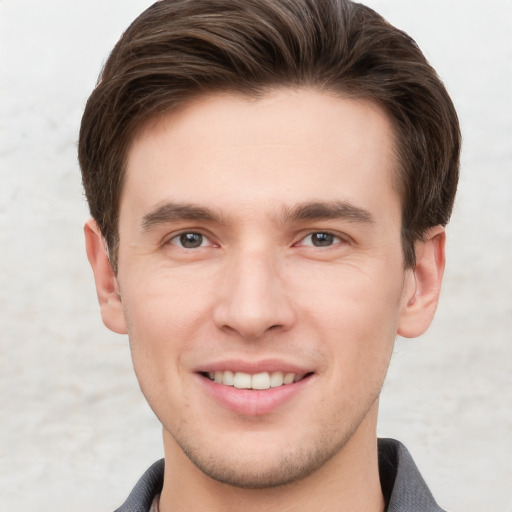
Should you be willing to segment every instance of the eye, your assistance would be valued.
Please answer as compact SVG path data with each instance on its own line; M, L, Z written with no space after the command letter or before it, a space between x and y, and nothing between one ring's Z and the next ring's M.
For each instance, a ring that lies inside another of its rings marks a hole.
M184 232L172 238L169 243L186 249L194 249L211 245L211 242L203 235L199 233L193 232Z
M328 247L342 242L341 238L331 233L327 232L315 232L310 234L298 242L300 243L296 244L300 246L325 247Z

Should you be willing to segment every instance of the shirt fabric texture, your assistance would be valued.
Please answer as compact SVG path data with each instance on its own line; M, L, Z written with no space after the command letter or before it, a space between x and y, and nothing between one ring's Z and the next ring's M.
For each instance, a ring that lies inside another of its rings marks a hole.
M378 439L379 471L382 489L386 502L386 512L446 512L438 506L407 449L398 441L391 439ZM114 512L151 512L154 499L162 491L164 472L164 459L153 464L140 479L124 504Z

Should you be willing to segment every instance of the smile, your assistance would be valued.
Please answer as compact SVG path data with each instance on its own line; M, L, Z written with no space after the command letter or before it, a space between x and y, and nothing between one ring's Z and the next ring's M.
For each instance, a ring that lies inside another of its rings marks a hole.
M271 388L276 388L298 382L310 374L292 373L294 372L287 373L279 371L267 372L263 372L255 374L251 374L242 372L235 372L227 370L228 371L221 371L209 372L205 374L210 380L222 385L229 386L239 389L244 389L263 390Z
M274 360L261 360L257 362L234 361L213 363L210 367L199 369L195 372L202 384L202 389L222 407L243 416L258 416L272 413L309 389L314 382L316 373L306 368Z

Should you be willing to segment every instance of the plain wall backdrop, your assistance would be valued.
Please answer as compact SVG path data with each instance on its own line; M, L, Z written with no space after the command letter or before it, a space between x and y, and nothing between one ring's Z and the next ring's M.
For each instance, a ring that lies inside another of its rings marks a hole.
M88 215L80 181L76 155L76 142L82 110L108 52L131 20L151 2L143 0L1 0L0 11L0 510L109 511L119 506L147 466L162 455L160 426L141 395L132 370L127 339L111 333L101 324L91 272L85 256L82 227ZM428 334L417 340L398 340L382 398L379 435L399 438L407 445L440 504L452 512L512 511L512 1L508 0L372 0L367 3L414 37L443 79L459 111L464 139L461 181L453 219L448 228L448 264L437 318Z

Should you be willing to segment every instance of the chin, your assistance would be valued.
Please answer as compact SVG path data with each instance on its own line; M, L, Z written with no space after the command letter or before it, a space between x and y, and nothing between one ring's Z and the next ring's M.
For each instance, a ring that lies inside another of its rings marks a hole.
M230 451L214 450L207 454L202 450L179 444L181 448L190 461L204 474L214 480L234 487L248 489L261 489L286 486L306 478L322 466L341 450L346 442L347 438L335 440L327 431L314 445L307 446L307 443L297 444L292 450L269 453L265 450L259 450L255 453L242 453L236 447L232 447Z

